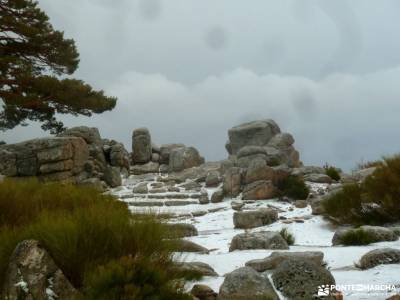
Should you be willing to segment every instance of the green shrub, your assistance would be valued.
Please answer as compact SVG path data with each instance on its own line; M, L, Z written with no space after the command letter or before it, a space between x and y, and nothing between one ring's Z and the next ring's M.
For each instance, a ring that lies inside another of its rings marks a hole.
M366 201L376 203L382 206L387 214L389 219L386 221L396 221L400 220L400 154L390 158L385 158L383 163L379 165L371 176L367 177L363 185L366 195Z
M29 181L17 182L7 181L0 184L0 282L3 281L10 255L20 241L27 239L36 239L47 249L57 264L74 286L84 291L93 291L89 285L92 281L98 283L97 279L89 275L95 273L99 266L113 269L108 265L120 261L122 257L145 257L150 259L129 261L129 265L138 262L138 269L146 263L146 271L160 281L148 280L149 290L153 284L169 286L178 274L170 268L172 261L171 243L166 242L167 227L161 223L152 215L132 215L125 204L109 196L105 196L90 188L56 184L42 184L36 181ZM172 285L170 293L176 293L176 299L180 299L181 290L174 290ZM119 287L117 281L114 288L119 289L124 289L123 281ZM170 275L166 277L160 271L166 272ZM170 299L159 295L158 299ZM123 297L119 299L132 299Z
M284 179L279 182L278 183L278 187L280 196L286 196L293 199L299 200L303 200L307 199L309 193L309 189L304 182L304 181L301 177L290 175Z
M116 261L112 261L105 265L95 269L86 276L85 285L89 287L86 291L86 299L91 300L102 300L115 299L138 300L156 299L165 300L189 300L193 298L188 295L183 293L183 286L181 281L170 282L170 278L178 277L171 273L172 266L169 259L162 259L158 258L153 262L151 258L145 257L124 257Z
M294 245L295 241L295 238L293 234L289 232L287 228L283 228L280 230L280 234L287 243L289 245Z
M340 174L337 168L333 167L334 166L329 166L327 163L324 167L326 175L327 175L332 179L336 181L339 181L341 178Z
M360 184L355 184L345 185L342 190L331 195L323 201L323 205L327 213L344 223L348 223L360 225L363 224L369 224L374 225L400 221L400 155L389 158L385 158L383 162L379 163L375 171Z
M341 244L346 245L367 245L376 242L374 236L370 233L360 228L358 229L350 230L343 235L340 239Z
M344 223L352 223L359 222L358 217L361 213L361 197L362 191L361 187L357 184L349 184L343 186L342 190L335 192L323 201L322 204L326 213L331 216L339 220Z

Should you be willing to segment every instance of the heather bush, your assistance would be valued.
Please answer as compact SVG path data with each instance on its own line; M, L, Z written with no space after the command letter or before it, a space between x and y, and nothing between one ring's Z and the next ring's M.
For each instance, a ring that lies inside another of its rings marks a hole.
M293 199L300 200L305 200L307 197L309 193L309 189L304 182L304 181L301 177L297 176L292 176L292 175L287 177L279 182L278 183L278 187L280 196L286 196Z
M172 244L165 239L168 228L153 215L132 215L125 204L109 196L102 195L95 189L55 183L43 184L33 180L16 182L8 180L0 184L0 282L3 282L10 256L18 243L26 239L37 239L48 251L56 263L75 287L88 294L89 299L98 299L92 296L95 287L103 286L104 297L100 299L186 299L184 293L173 284L176 279L184 280L183 275L174 270L172 256ZM142 296L145 291L140 291L137 298L121 297L111 298L106 295L124 295L124 290L131 290L131 281L141 274L148 274L148 277L143 277L133 288L138 289L140 285L150 290L152 297ZM131 268L137 273L127 277L126 282L122 280L112 281L112 274L129 273ZM104 266L105 275L110 275L106 278L101 277L98 270Z
M323 201L323 205L327 214L335 218L343 223L348 223L360 225L365 224L377 225L387 223L396 222L400 220L400 155L386 158L376 166L376 170L361 183L357 183L345 185L341 191L334 193Z

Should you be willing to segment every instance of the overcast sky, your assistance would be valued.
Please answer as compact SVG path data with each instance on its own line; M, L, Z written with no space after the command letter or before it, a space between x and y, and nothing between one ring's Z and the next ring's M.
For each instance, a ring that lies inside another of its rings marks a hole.
M115 110L90 118L63 117L67 126L86 125L98 127L103 137L117 139L131 149L131 133L134 128L144 126L149 128L156 143L182 142L197 147L207 160L223 159L227 156L224 146L229 128L244 121L267 118L274 118L283 130L293 134L303 163L320 165L327 162L348 170L361 160L373 159L400 151L400 1L396 0L278 0L254 0L250 1L226 0L39 0L39 4L49 15L54 26L76 41L81 57L80 67L75 76L119 99ZM6 141L13 142L44 135L37 124L1 133Z

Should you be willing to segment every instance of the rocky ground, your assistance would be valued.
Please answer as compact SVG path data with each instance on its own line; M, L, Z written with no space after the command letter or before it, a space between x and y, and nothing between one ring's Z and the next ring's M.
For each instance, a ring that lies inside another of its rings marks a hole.
M362 270L355 267L362 256L371 250L387 248L400 249L400 241L374 243L367 246L332 246L332 239L337 229L321 216L313 215L310 204L303 208L298 208L292 203L282 202L277 199L250 201L246 201L241 211L252 211L264 208L272 208L278 211L279 219L271 224L251 229L234 229L232 202L236 203L240 198L240 194L237 198L225 198L223 202L217 203L200 204L198 198L201 194L198 190L206 190L210 198L219 187L205 188L203 183L192 190L183 188L183 184L170 186L178 189L174 192L164 192L159 188L161 180L167 182L168 175L161 177L156 174L145 177L132 176L123 181L123 186L112 190L112 193L128 204L133 212L151 211L158 213L168 213L174 216L170 222L193 224L196 228L199 235L185 238L208 249L210 253L194 253L184 252L177 254L177 258L189 262L204 262L211 266L219 276L206 276L200 283L207 285L218 292L226 274L244 266L250 260L265 258L275 251L301 252L306 251L320 251L324 254L323 260L335 278L337 285L365 284L372 285L394 285L399 289L400 264L383 264L367 270ZM238 250L230 252L229 248L233 237L241 232L278 231L286 227L295 237L295 244L288 250ZM343 289L344 299L385 299L396 292L384 294L371 290L355 291L347 291ZM149 193L141 194L133 194L132 190L139 185L143 185L144 180ZM328 184L309 183L307 184L315 191L327 188Z
M299 152L294 147L295 140L291 134L283 132L273 120L267 119L241 124L228 130L227 159L216 162L206 162L196 148L178 143L157 146L147 128L136 128L132 134L132 153L128 152L121 143L113 140L103 139L96 128L81 127L71 128L57 137L30 140L18 144L0 145L0 173L8 177L28 177L35 176L44 181L63 181L96 186L100 191L110 193L127 203L132 212L152 212L166 215L171 225L176 232L177 225L185 240L180 247L182 252L176 253L177 260L186 261L180 267L201 271L205 276L202 281L187 286L199 300L215 300L218 292L218 300L269 299L266 295L272 295L272 299L283 298L283 293L287 299L313 299L319 286L337 284L345 299L383 299L400 292L400 243L398 239L400 226L396 229L369 227L363 228L377 242L366 246L340 246L345 228L335 228L330 221L323 217L324 210L321 204L325 196L340 189L343 184L361 182L374 172L374 167L347 174L333 168L342 177L337 183L324 167L302 165ZM289 182L292 188L305 180L312 193L301 196L285 193L281 183ZM296 238L294 244L290 246L279 231L285 227ZM381 209L377 203L371 203L366 209L372 211ZM375 285L386 290L377 292ZM337 296L323 299L342 299Z

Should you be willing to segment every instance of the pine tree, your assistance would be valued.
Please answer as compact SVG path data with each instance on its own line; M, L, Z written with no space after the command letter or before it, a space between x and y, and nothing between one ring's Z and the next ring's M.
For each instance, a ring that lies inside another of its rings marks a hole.
M31 0L0 0L0 97L4 109L0 113L0 130L11 129L20 124L25 126L28 121L37 121L41 123L44 130L49 130L53 133L58 133L64 129L63 123L57 120L56 114L68 114L89 116L94 113L100 113L115 108L116 98L105 96L103 91L96 91L89 85L80 80L72 79L67 76L74 73L79 63L79 55L73 40L64 38L63 32L56 31L50 23L47 15L38 6L38 2Z

